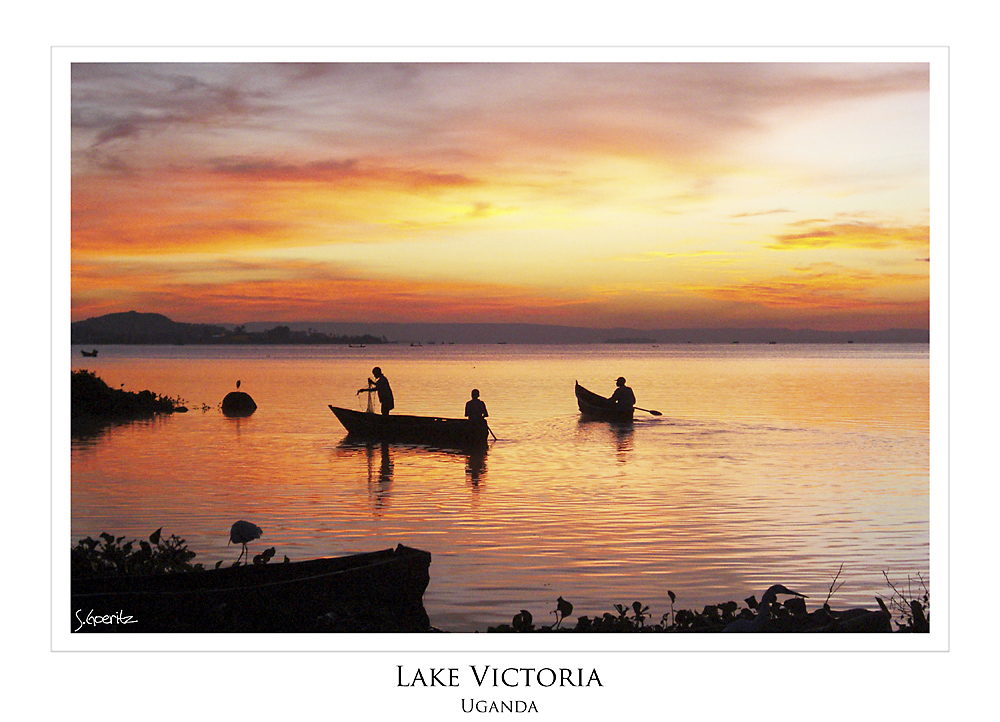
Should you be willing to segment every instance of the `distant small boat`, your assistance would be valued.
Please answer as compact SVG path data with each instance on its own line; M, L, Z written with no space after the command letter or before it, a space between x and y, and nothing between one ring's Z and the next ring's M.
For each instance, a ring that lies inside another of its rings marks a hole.
M393 414L385 415L330 406L329 407L347 431L350 438L383 442L410 443L448 448L469 449L485 448L488 444L488 426L484 423L479 423L466 419Z
M87 357L97 357L98 353L98 349L94 349L91 351L81 350L81 352L82 356Z
M576 382L575 387L575 392L580 412L584 417L595 420L629 423L633 421L634 410L632 407L618 408L612 400L601 396L586 389Z

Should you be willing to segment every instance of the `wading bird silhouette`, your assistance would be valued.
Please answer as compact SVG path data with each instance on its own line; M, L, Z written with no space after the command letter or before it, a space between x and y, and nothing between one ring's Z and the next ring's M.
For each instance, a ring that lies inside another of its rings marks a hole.
M782 585L778 584L770 587L766 590L757 606L757 615L752 621L747 619L737 619L727 625L722 631L727 632L758 632L765 631L766 624L772 617L771 606L777 599L778 594L807 598L808 596L791 590Z
M557 615L557 618L554 628L558 629L565 618L573 612L573 605L560 596L557 599L557 608L552 612Z
M239 520L232 525L230 535L230 543L238 544L242 544L242 550L240 555L237 560L237 564L245 553L249 559L247 547L248 542L261 537L262 533L262 529L253 523L243 520Z

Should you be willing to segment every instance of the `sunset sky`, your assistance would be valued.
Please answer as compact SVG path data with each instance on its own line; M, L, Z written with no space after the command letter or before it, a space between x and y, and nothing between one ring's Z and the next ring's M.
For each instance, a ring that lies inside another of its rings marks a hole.
M929 68L927 64L545 63L74 64L72 72L72 320L135 309L189 322L523 322L599 327L665 328L762 326L843 330L929 326L930 198Z

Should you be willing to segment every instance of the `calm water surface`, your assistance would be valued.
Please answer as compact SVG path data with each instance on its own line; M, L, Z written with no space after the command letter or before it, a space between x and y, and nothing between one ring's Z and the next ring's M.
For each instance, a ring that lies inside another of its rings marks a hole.
M557 595L575 604L574 616L603 614L616 604L642 600L656 619L669 610L668 589L677 594L677 609L758 595L772 583L783 583L821 604L842 563L841 588L831 600L834 607L874 606L874 595L889 596L883 570L896 582L929 574L929 362L927 345L522 346L440 345L417 347L101 347L99 358L83 358L73 346L71 367L93 370L111 386L181 397L193 411L114 427L72 442L72 542L104 532L142 539L159 527L184 538L206 566L235 559L240 550L227 545L229 527L237 518L253 521L265 530L256 551L272 546L294 560L389 548L401 543L433 552L426 606L435 627L456 632L482 631L528 608L538 623L551 623ZM327 404L361 409L357 395L374 365L380 365L394 388L397 413L461 416L471 388L480 388L496 437L484 459L422 447L350 445ZM643 407L662 411L660 418L639 411L631 429L580 420L573 393L574 381L609 396L619 375L625 375ZM260 409L247 419L226 419L217 406L239 378Z

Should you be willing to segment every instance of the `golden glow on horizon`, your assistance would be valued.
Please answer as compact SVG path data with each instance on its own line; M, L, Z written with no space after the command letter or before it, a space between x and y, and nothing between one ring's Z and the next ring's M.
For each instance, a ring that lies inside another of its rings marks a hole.
M927 325L929 258L927 65L776 65L409 66L406 74L378 65L324 66L296 75L294 66L74 66L72 294L74 320L114 311L157 311L182 321L513 321L648 328L752 323L833 329Z

